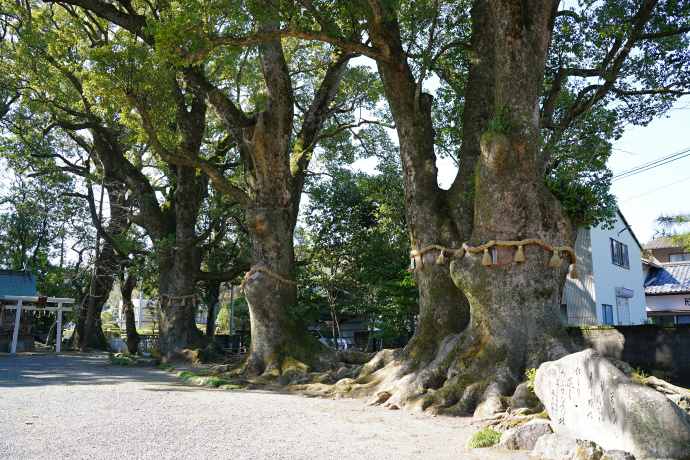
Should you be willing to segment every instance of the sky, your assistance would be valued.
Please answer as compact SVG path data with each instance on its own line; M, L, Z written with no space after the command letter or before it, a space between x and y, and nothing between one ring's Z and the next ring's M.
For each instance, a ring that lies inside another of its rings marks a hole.
M611 191L618 199L619 208L640 242L644 244L654 236L655 230L654 220L661 214L686 213L690 212L690 155L677 160L623 179L613 181ZM690 97L686 96L680 101L662 118L655 120L646 127L632 127L626 130L622 138L615 143L613 153L608 164L614 175L668 155L690 148Z

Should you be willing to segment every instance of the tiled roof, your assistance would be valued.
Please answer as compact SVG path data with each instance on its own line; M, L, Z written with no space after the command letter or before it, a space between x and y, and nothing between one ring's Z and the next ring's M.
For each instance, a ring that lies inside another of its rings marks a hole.
M645 294L670 294L690 292L690 262L676 262L674 263L663 263L661 269L651 271L645 283Z
M645 250L649 250L667 248L672 248L681 247L681 245L677 243L672 242L671 238L668 236L662 236L664 237L655 238L648 242L644 247Z
M30 296L38 296L37 292L35 276L28 271L10 270L0 270L0 298L4 298L5 295Z
M663 268L661 264L655 262L648 259L642 258L641 261L643 265L647 265L653 268L659 269Z

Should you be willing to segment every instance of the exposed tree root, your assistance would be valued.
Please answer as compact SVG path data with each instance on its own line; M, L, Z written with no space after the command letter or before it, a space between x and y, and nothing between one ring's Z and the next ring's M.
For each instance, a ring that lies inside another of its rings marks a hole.
M258 364L250 359L252 355L248 354L244 360L215 366L212 371L216 375L236 381L242 381L251 384L253 388L260 387L269 387L273 388L284 387L297 387L301 385L310 384L325 388L330 388L339 381L350 380L358 375L364 364L370 361L373 355L353 350L335 351L323 346L319 353L313 354L308 364L289 356L282 357L280 361L275 360L271 362Z
M532 391L520 382L525 380L525 369L538 366L541 362L560 358L572 351L572 343L562 343L558 340L545 337L539 346L533 344L529 348L538 350L528 355L518 352L512 353L508 346L496 341L477 327L471 326L461 333L448 335L442 343L435 358L427 364L408 359L410 349L382 350L354 376L352 370L342 373L331 373L329 378L305 385L299 385L297 389L316 395L350 397L367 397L369 404L454 415L474 414L475 418L482 419L498 413L516 413L523 417L543 411L543 407ZM338 379L334 385L329 385L334 378Z

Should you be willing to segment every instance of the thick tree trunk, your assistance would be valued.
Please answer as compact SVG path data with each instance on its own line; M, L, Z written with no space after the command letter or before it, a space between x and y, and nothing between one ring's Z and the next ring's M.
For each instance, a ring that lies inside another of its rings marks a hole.
M252 248L252 269L268 270L271 274L261 271L253 273L245 282L245 294L249 305L252 333L251 345L240 372L247 375L259 375L274 377L295 366L295 361L316 368L324 367L321 358L331 352L318 342L292 311L297 301L297 288L295 281L294 231L305 174L311 153L308 149L323 125L350 57L338 55L329 67L323 82L307 112L295 146L292 145L294 100L290 76L280 40L265 42L260 49L260 59L268 96L266 110L259 115L255 124L244 127L240 152L244 151L245 180L251 201L246 210ZM261 26L270 29L275 25Z
M119 258L112 247L106 243L94 261L95 266L93 271L89 290L82 303L81 312L77 319L75 345L85 351L91 349L108 350L108 344L103 333L101 315L103 307L110 294L119 265Z
M134 355L139 352L139 344L141 340L136 327L135 315L132 300L132 294L133 290L136 285L137 279L133 274L129 273L125 275L124 280L121 280L121 292L126 323L126 342L128 353ZM139 314L142 315L142 306L141 304Z
M263 272L256 272L245 281L244 292L249 305L252 336L251 343L242 372L255 375L262 374L267 377L281 375L291 365L293 360L314 366L315 351L321 349L320 345L308 331L300 319L291 313L297 302L297 286L275 278ZM285 207L264 213L266 226L262 232L256 225L252 225L252 266L265 268L283 279L291 281L295 279L295 270L291 219L285 219Z
M460 153L460 172L449 192L436 190L431 120L425 110L423 97L416 101L411 94L414 81L396 43L397 31L389 24L372 34L372 40L393 50L389 59L379 61L380 73L399 134L406 193L406 212L414 250L434 244L458 249L464 241L475 247L493 240L518 240L535 237L555 246L571 245L573 233L559 203L542 184L539 144L538 104L545 60L557 1L536 1L531 4L495 1L475 3L472 12L473 25L472 54L463 115L463 144ZM498 264L482 266L482 254L468 253L446 265L437 265L438 249L422 254L423 268L414 270L420 291L420 318L412 342L387 365L376 371L380 364L366 366L361 377L363 392L384 391L393 394L388 403L452 413L474 412L477 417L502 409L504 402L524 376L525 369L538 366L542 361L558 358L574 348L559 318L561 289L570 259L558 269L548 267L552 253L535 244L524 247L525 262L512 262L516 247L498 247Z
M554 246L571 246L574 234L559 202L543 185L538 114L539 98L547 52L558 1L536 1L518 6L508 1L490 1L493 12L495 41L495 124L482 136L482 154L477 168L475 206L476 220L470 244L480 245L492 240L518 240L537 238ZM523 377L525 369L538 366L541 362L559 358L574 348L558 315L563 283L570 263L569 255L559 269L548 267L553 254L539 245L531 244L524 247L525 262L512 262L516 247L498 247L498 264L489 266L481 265L479 257L468 254L452 263L452 278L470 300L472 320L464 339L473 344L472 365L466 370L454 369L458 374L454 379L484 383L456 386L456 390L463 389L461 410L480 402L479 413L485 414L501 408L500 397L509 394ZM467 398L477 399L468 404Z
M379 71L395 122L399 138L405 185L405 208L413 250L421 250L432 244L454 249L469 239L472 230L473 210L471 195L475 165L479 156L479 137L485 128L493 101L493 90L467 91L463 118L463 139L460 171L450 190L445 191L438 188L433 125L431 115L431 97L423 93L415 100L416 81L410 69L394 22L384 22L376 32L377 40L392 50L390 59L378 61ZM368 387L393 393L391 404L428 406L430 402L420 396L444 384L446 370L453 355L452 340L465 329L470 320L469 302L450 277L449 265L435 264L440 252L432 249L421 256L424 268L415 270L415 280L419 287L419 300L420 312L412 339L396 359L371 377ZM489 19L488 5L479 1L473 9L473 17L477 25L471 46L474 65L470 69L467 82L475 88L493 80L492 60L483 56L493 51L493 37L487 23Z
M195 288L201 262L199 253L196 246L196 223L199 207L206 192L204 180L199 180L196 169L187 167L177 166L177 186L174 193L175 229L175 247L168 247L163 250L158 259L159 277L159 298L158 315L160 336L157 342L156 349L161 356L172 357L182 349L196 349L205 347L210 342L197 327L195 323L195 313L196 303Z
M77 318L73 345L85 351L93 348L103 350L107 350L109 346L102 331L101 315L103 307L109 296L119 269L121 256L117 251L111 240L105 239L101 250L97 252L89 289L82 302ZM129 222L127 212L123 205L125 197L121 184L111 184L106 186L111 213L110 220L106 231L111 238L121 235L127 227ZM90 202L94 219L101 219L95 213L94 203Z
M218 281L208 281L206 290L205 301L208 307L208 311L206 329L206 336L210 338L215 338L216 322L216 316L219 304L220 288L221 283Z
M235 141L242 161L246 191L226 187L227 192L243 205L251 234L252 254L252 270L266 270L253 273L251 278L245 281L245 293L249 304L252 328L252 345L239 372L246 375L278 375L296 360L312 365L320 365L320 355L331 353L317 341L291 312L296 302L297 293L295 283L293 235L307 168L319 132L334 110L333 103L349 59L353 57L353 53L335 53L325 73L322 83L304 114L302 126L293 143L294 97L290 75L280 39L263 42L258 50L266 89L266 107L261 113L249 118L227 96L198 73L191 71L184 73L188 88L204 98ZM257 27L264 31L278 29L276 24L266 23Z
M378 67L395 121L399 138L404 178L406 218L410 229L412 248L418 250L434 244L452 248L462 242L461 231L451 217L447 193L439 189L437 182L436 156L434 152L434 130L431 118L431 96L423 93L417 98L415 78L408 66L396 23L384 21L377 32L382 44L390 49L390 59L378 61ZM439 255L437 251L422 256L426 269L415 271L415 279L419 286L420 313L414 336L405 349L402 368L394 374L393 379L415 372L435 358L439 347L446 336L462 330L469 320L467 303L448 275L448 265L437 265L433 262Z
M308 331L300 319L290 313L297 303L297 289L295 279L294 232L296 220L295 212L300 196L294 194L289 164L290 152L290 132L292 128L292 107L290 102L289 113L264 113L260 115L256 127L246 133L247 140L251 140L252 154L257 167L253 172L252 189L253 203L246 214L250 232L252 268L266 269L281 279L276 278L262 271L256 272L244 281L245 295L249 305L252 335L251 345L241 371L245 374L271 376L280 375L293 360L315 366L316 350L321 350L320 344Z

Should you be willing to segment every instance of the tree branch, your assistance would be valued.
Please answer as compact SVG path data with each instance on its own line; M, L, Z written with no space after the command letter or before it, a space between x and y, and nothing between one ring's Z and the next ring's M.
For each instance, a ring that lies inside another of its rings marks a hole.
M190 167L199 169L209 176L215 189L230 196L244 207L250 204L250 198L246 193L228 181L216 167L210 162L201 158L175 154L167 150L160 141L146 109L131 92L126 95L127 97L137 110L141 118L143 127L148 136L152 146L156 152L163 160L177 165Z
M297 138L290 161L291 165L291 173L295 179L295 185L301 188L303 184L303 178L298 176L307 168L310 156L307 154L312 151L319 139L317 135L321 130L327 118L333 114L330 108L336 96L349 60L354 57L356 53L346 52L339 52L329 64L325 74L311 104L305 113L304 120ZM302 190L294 190L299 194Z
M662 88L654 89L632 90L625 90L613 87L610 92L626 96L639 95L667 94L681 95L685 95L690 94L690 90L681 90L673 89L673 87L684 85L690 85L690 80L686 81L676 82L666 86Z
M570 10L561 10L556 13L556 17L560 17L563 16L572 18L578 22L582 22L583 18L578 14L574 11Z
M369 120L363 119L358 122L339 126L338 128L331 132L317 136L311 144L303 151L308 152L313 150L320 139L333 137L343 131L348 130L361 126L365 124L374 124L386 127L386 128L395 129L395 125L391 125L387 123L374 120Z
M204 47L194 53L188 53L181 45L177 45L175 49L181 57L191 64L198 62L216 48L222 46L232 46L241 47L279 39L289 37L298 38L309 41L319 41L331 44L339 48L369 57L373 59L383 59L386 57L382 50L377 49L358 42L330 36L323 33L317 33L302 31L296 28L286 28L273 31L267 31L263 30L251 36L245 37L225 37L209 38L209 43Z
M435 68L435 65L438 60L444 54L449 50L454 48L458 48L467 51L471 50L471 45L463 42L451 42L446 44L438 51L429 64L429 68L431 69Z
M416 86L414 98L414 104L415 110L419 111L419 106L423 83L429 63L430 54L435 41L435 31L439 14L439 1L435 0L435 7L434 16L431 27L429 37L428 45L424 55L424 57L420 71L420 75Z
M207 227L207 228L202 234L195 237L190 244L196 244L201 242L207 239L211 234L217 225L218 223L218 218L213 218ZM224 226L224 222L223 220L223 224Z
M58 4L62 3L80 7L90 11L102 18L127 30L136 35L149 45L154 45L154 37L143 31L147 27L146 16L137 14L129 7L129 14L122 11L110 4L99 0L48 0L48 3L54 3Z
M674 30L649 34L643 34L639 36L639 39L642 40L662 38L672 36L679 35L690 32L690 27L687 27Z
M198 281L220 281L220 282L232 280L244 272L248 271L251 268L251 264L240 264L223 273L211 273L200 271L197 276Z
M297 0L299 4L301 4L314 18L320 26L322 32L327 33L329 28L328 24L318 13L314 5L309 2L305 0Z

